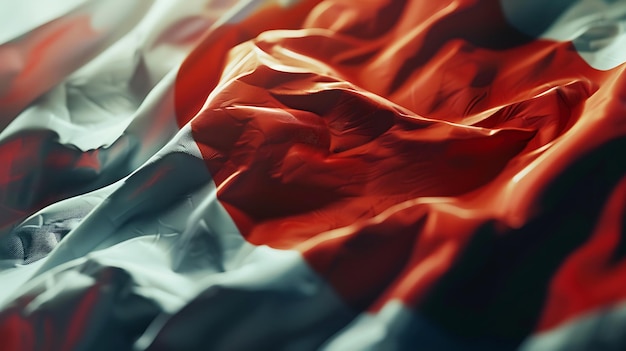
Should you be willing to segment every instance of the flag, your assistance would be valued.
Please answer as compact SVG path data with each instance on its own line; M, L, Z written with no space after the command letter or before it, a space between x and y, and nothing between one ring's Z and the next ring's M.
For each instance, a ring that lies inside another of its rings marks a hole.
M440 0L348 0L71 0L62 4L36 0L0 4L0 235L0 350L510 350L622 350L626 345L626 161L626 2L602 0Z

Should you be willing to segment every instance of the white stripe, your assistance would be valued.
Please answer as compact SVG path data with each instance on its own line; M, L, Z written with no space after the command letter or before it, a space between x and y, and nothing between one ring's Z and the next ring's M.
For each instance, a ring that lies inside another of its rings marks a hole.
M21 0L19 1L3 1L0 13L0 23L2 23L2 29L0 32L0 45L26 33L31 30L66 14L89 0L67 0L54 2L37 0Z
M526 340L520 348L520 351L541 351L545 350L556 351L584 351L591 350L614 351L623 351L626 345L626 302L622 304L594 311L556 328L533 336Z
M572 41L583 59L591 66L600 70L608 70L616 67L626 61L626 1L590 0L554 0L550 1L538 0L521 1L517 0L500 0L506 17L512 25L521 31L529 35L559 41Z
M13 268L14 272L31 275L33 266L39 270L32 279L13 281L24 285L13 290L5 302L31 301L19 308L35 319L42 313L67 321L53 327L60 338L65 337L63 330L77 311L73 310L91 287L101 287L96 301L132 310L124 294L114 292L109 303L107 292L129 291L142 309L121 316L112 312L111 308L90 310L90 330L83 335L85 343L97 342L99 347L127 348L131 345L118 345L107 325L123 328L124 324L147 315L159 315L136 344L137 350L166 348L185 349L248 349L275 344L295 349L314 349L354 317L325 280L317 276L298 252L253 245L245 241L231 218L216 197L216 188L207 171L196 144L191 137L190 126L185 126L175 138L136 172L111 187L112 191L96 207L58 246L49 257L32 266ZM173 165L178 166L175 172L181 183L156 181L148 190L151 196L157 194L169 199L158 199L169 206L163 209L151 207L156 199L127 196L139 188L132 181L150 179L162 169ZM184 179L190 173L192 183L203 179L202 185L187 192L190 181ZM186 155L178 165L168 162L170 155ZM52 215L49 207L35 216ZM83 196L65 201L75 205ZM5 309L4 315L20 312ZM97 340L90 340L89 335L99 335ZM72 300L69 305L57 301ZM70 306L61 310L54 306Z

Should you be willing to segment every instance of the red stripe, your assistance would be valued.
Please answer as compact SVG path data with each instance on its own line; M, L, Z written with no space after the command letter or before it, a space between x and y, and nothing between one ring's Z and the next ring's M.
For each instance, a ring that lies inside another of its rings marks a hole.
M74 50L78 42L87 47L84 43L92 44L98 38L98 34L91 26L91 18L86 15L72 15L52 21L34 30L23 39L0 45L0 58L8 53L13 60L21 60L25 62L8 67L9 71L4 71L4 63L0 65L0 76L9 81L0 85L0 130L7 125L29 104L39 96L57 84L63 79L74 69L87 61L88 57L77 58L69 57L77 62L75 65L63 64L69 58L61 56L57 53Z
M17 314L11 314L8 318L4 319L0 325L0 338L2 341L3 347L2 345L3 350L8 351L33 350L36 337L33 329L28 321Z
M544 330L550 329L585 312L602 307L607 307L626 299L626 292L624 288L624 280L626 276L626 262L610 262L624 230L623 222L626 217L626 176L615 189L611 198L608 202L601 218L591 239L587 243L568 258L554 278L542 320L538 328Z

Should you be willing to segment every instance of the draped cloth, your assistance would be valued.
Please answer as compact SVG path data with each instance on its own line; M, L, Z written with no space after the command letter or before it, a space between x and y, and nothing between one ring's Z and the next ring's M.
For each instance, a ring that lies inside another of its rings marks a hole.
M432 1L404 0L76 0L59 2L25 0L0 5L0 215L0 351L91 350L623 350L626 346L626 91L626 2L622 0L454 0Z

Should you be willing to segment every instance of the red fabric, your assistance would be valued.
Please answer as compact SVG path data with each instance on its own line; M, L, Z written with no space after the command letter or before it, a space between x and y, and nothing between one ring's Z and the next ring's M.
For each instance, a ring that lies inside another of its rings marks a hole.
M7 65L8 71L0 71L0 76L4 82L0 82L0 129L6 127L20 111L42 94L57 84L68 74L74 70L75 66L65 64L66 57L60 57L55 53L67 51L66 47L73 47L79 43L88 49L97 42L98 37L96 32L91 26L89 17L73 15L53 21L30 33L28 39L18 44L9 43L0 46L0 57L9 62L13 62L13 65ZM87 62L90 57L73 59L78 66Z
M367 6L339 0L322 2L313 9L298 31L270 31L231 50L234 45L270 28L297 28L302 8L274 12L270 25L250 25L261 17L211 33L183 65L177 78L177 111L180 124L190 120L195 139L218 188L218 197L248 241L254 244L301 251L313 269L332 284L343 300L356 309L376 310L391 299L399 298L410 306L420 306L428 292L454 266L469 243L477 240L478 229L492 222L494 248L505 244L503 251L485 253L496 260L524 251L530 263L537 238L531 237L522 251L509 244L522 235L535 235L534 225L554 210L545 204L547 191L567 181L567 168L597 147L625 136L619 86L624 86L623 65L605 72L592 69L579 55L572 44L529 38L508 25L496 1L367 1ZM605 254L622 229L617 218L623 214L623 183L606 204L594 237L560 268L545 307L539 302L529 302L533 315L526 324L549 328L593 308L623 299L617 284L624 276L623 269L602 270L600 275L579 268L585 255ZM591 281L602 291L587 299L573 282ZM548 282L540 281L539 294L548 294ZM513 293L524 304L524 290ZM506 271L496 283L505 287ZM546 311L540 324L536 316ZM560 266L550 263L547 272Z

